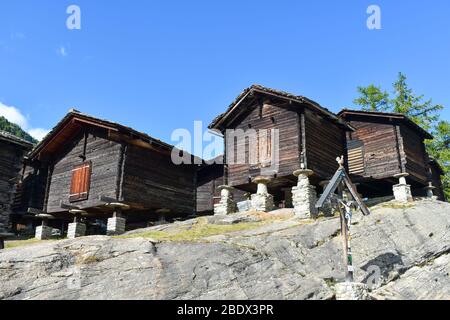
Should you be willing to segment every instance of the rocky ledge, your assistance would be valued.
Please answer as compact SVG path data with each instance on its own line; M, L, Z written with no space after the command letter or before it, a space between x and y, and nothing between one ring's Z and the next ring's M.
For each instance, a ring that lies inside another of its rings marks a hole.
M0 299L335 299L335 284L343 280L344 269L339 220L335 218L320 218L316 220L296 220L290 210L281 210L270 214L250 213L218 217L204 217L178 223L134 231L119 237L94 236L76 239L33 243L9 243L7 249L0 252ZM424 200L406 205L390 202L371 207L372 215L366 218L356 214L352 229L352 242L356 281L367 283L371 288L370 293L371 299L450 299L450 204L436 201Z

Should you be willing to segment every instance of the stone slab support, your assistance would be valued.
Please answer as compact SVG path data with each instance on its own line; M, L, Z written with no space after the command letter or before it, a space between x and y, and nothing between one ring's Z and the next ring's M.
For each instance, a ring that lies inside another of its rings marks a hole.
M428 199L433 200L437 200L438 198L438 197L434 195L434 190L437 188L433 186L432 182L429 182L429 185L425 188L426 192L426 195Z
M395 175L394 177L399 179L399 184L393 186L393 191L395 200L401 202L407 203L408 202L413 202L413 199L411 191L411 186L407 184L406 179L406 177L410 174L406 173L402 173L402 174Z
M52 236L52 230L54 229L44 224L43 224L40 226L36 227L35 234L35 238L39 240L47 240L51 238Z
M221 193L221 198L219 203L214 205L214 214L217 215L228 215L236 212L237 211L237 207L236 203L233 198L233 193L232 195L233 188L232 188L228 186L219 186L218 189Z
M111 236L118 235L125 233L126 223L126 219L122 217L116 216L117 217L110 218L108 219L107 226L107 235Z
M294 175L298 177L298 185L292 188L294 210L295 216L299 218L304 219L313 218L317 216L317 210L315 206L317 199L316 191L314 186L310 185L309 178L313 173L313 170L303 169L294 172Z
M86 232L86 225L82 223L78 222L75 222L68 225L67 239L74 239L76 238L85 236Z
M268 193L267 185L271 179L264 177L257 177L252 181L257 184L257 193L251 195L252 210L267 212L271 211L274 207L273 196Z

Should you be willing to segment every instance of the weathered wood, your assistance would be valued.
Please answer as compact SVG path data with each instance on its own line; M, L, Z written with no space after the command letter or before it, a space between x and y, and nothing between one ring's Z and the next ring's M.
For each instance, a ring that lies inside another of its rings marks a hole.
M17 188L20 192L20 187L16 188L20 185L21 168L22 169L24 157L28 151L32 148L32 144L26 142L7 133L0 132L0 233L10 230L11 223L15 223L11 220L15 199L15 195Z

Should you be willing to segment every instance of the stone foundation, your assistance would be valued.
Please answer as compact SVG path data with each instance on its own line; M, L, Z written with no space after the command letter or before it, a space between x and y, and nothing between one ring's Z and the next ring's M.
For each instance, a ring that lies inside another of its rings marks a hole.
M76 222L77 223L73 223L69 224L68 228L67 237L69 239L74 239L76 238L85 236L86 232L86 225L82 223Z
M267 212L272 211L274 207L273 196L269 194L253 194L251 197L251 205L252 209L258 211Z
M394 177L399 179L399 184L393 186L393 191L395 200L401 202L413 202L413 199L411 191L411 186L407 184L406 179L406 177L410 175L407 173L402 173L394 176Z
M227 186L221 186L218 188L221 192L221 199L219 203L214 205L214 214L217 215L228 215L236 212L237 211L237 207L236 203L233 199L232 190L232 188Z
M107 226L107 235L111 236L123 234L125 232L126 224L126 219L121 217L115 217L108 219Z
M361 283L349 283L345 282L347 283L340 283L336 284L335 288L336 290L336 300L370 300L370 297L368 292L368 288L365 284Z
M410 185L402 184L397 184L399 185L394 185L393 189L395 200L401 202L413 202L413 198L412 196L411 189Z
M254 183L257 183L257 193L251 195L251 205L253 210L267 212L272 211L274 208L273 196L269 194L267 186L269 179L261 176L254 179Z
M316 217L318 212L315 205L317 201L317 197L315 187L310 185L308 177L314 173L310 170L299 170L293 173L298 177L298 185L292 188L294 210L295 216L302 219L307 219Z
M35 234L35 238L39 240L46 240L51 238L52 236L52 232L53 228L43 225L45 226L40 226L36 227Z

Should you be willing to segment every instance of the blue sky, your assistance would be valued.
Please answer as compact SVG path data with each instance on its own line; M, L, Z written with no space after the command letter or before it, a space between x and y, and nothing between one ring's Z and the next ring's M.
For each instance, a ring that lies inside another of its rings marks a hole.
M28 130L37 135L50 128L72 107L93 115L123 123L169 142L172 131L177 128L193 129L193 120L202 120L206 125L226 108L245 87L256 83L309 97L335 112L344 107L351 107L358 85L378 84L389 90L399 71L404 72L414 90L445 106L442 118L450 120L450 28L448 21L450 2L446 0L426 1L369 1L357 0L335 1L208 1L39 0L1 0L0 8L0 112L7 113ZM382 30L370 30L366 27L367 7L372 4L380 5L382 16ZM81 30L67 30L66 25L66 8L74 3L81 8ZM15 110L21 115L10 115Z

